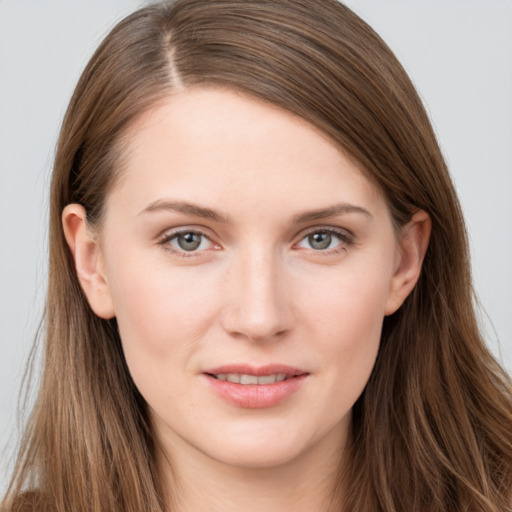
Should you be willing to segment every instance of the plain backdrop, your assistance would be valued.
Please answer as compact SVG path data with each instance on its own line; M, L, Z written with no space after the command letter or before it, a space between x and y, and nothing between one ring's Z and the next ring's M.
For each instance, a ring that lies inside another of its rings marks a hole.
M456 184L466 217L471 241L473 270L476 288L482 305L481 320L492 350L508 369L512 370L512 0L352 0L345 2L374 27L395 52L411 76L425 102ZM102 38L117 20L144 2L133 0L0 0L0 495L6 484L10 458L19 436L16 424L17 399L26 360L40 319L45 291L47 246L46 237L48 183L59 125L77 79L86 62Z

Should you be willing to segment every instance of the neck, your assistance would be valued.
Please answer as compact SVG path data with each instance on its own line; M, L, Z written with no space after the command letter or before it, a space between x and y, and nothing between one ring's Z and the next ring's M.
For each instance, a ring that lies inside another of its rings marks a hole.
M334 510L333 503L337 504L336 510L339 510L340 495L333 499L335 494L340 494L340 484L344 447L338 443L339 450L333 450L333 440L325 438L293 460L277 465L270 464L266 467L243 467L224 464L187 445L176 446L183 440L173 440L173 446L171 450L161 447L157 461L164 488L168 490L165 502L172 505L167 508L167 512L210 512L214 511L231 512L261 512L261 510L278 510L282 512L324 512Z

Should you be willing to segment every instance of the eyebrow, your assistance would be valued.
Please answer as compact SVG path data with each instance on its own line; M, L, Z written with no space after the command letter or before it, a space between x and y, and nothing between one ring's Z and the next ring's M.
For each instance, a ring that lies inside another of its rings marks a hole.
M160 211L172 211L181 213L218 222L224 223L228 223L228 217L225 215L212 209L200 206L196 204L182 201L167 200L159 199L151 203L138 214ZM298 214L292 217L292 224L300 224L312 221L330 218L338 215L354 213L363 214L372 220L373 216L368 210L359 206L346 203L341 203L317 210L313 210Z
M138 214L160 211L173 211L218 222L227 223L228 221L227 217L209 208L202 207L192 203L180 201L166 200L159 199L151 203Z
M373 216L369 211L362 207L346 203L342 203L318 210L314 210L302 213L295 216L292 218L293 223L299 224L317 220L325 219L339 215L353 213L363 214L372 220Z

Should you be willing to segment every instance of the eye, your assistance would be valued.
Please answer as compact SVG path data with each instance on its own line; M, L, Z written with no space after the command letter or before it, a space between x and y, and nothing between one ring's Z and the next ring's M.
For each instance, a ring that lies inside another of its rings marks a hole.
M187 231L182 231L166 234L160 242L160 243L165 249L176 253L180 253L185 256L187 252L191 254L216 247L214 243L203 233L196 231L189 230Z
M352 239L348 233L343 232L331 229L318 229L309 233L303 237L297 246L301 248L312 249L315 251L321 251L328 252L332 250L340 250L352 244Z

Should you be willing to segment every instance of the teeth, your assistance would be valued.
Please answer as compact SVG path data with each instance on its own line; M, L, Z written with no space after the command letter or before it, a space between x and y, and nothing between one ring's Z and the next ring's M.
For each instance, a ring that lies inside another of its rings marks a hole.
M258 384L260 385L271 384L283 381L287 379L287 374L279 373L265 376L259 376L244 374L216 374L215 377L219 380L242 384L245 385L250 384L254 385Z
M240 378L240 384L258 384L258 377L253 375L241 375Z
M269 375L267 376L261 376L257 378L258 384L272 384L276 382L276 375Z

